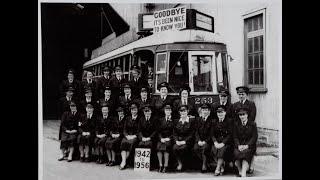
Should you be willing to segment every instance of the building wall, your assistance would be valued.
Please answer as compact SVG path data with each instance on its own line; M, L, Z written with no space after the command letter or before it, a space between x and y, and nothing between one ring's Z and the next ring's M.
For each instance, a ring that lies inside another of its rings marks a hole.
M267 75L266 85L268 90L267 93L260 93L250 94L249 98L255 102L257 107L257 115L256 120L258 127L274 130L279 130L279 123L281 120L281 74L281 26L281 1L275 0L263 0L259 1L249 0L244 0L240 2L236 0L215 0L210 4L192 4L191 7L214 17L215 21L215 33L219 33L225 41L227 46L227 50L234 60L229 62L230 78L230 85L232 98L232 102L237 101L237 95L235 89L238 86L243 85L244 81L244 37L243 33L244 29L243 15L254 10L255 9L266 8L266 77Z

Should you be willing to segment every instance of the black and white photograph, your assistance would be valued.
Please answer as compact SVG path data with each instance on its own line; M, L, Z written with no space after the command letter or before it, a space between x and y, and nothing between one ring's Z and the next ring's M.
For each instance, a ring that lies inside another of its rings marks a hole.
M179 0L154 0L150 1L118 0L38 0L38 81L39 98L38 141L39 145L38 164L39 179L48 180L87 180L118 179L123 180L158 179L282 179L282 0Z

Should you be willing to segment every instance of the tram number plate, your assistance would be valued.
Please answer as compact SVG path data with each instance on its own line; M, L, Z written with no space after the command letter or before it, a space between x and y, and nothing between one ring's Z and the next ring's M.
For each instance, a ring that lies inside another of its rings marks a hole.
M213 98L211 97L195 97L195 104L203 104L207 103L212 104L213 102Z
M135 151L134 169L136 171L150 171L150 162L151 150L148 148L136 148Z

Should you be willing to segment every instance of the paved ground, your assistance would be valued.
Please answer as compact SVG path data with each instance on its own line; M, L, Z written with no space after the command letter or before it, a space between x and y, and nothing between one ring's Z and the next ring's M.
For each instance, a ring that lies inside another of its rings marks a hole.
M203 174L199 172L168 173L164 174L153 171L146 173L136 172L131 168L120 171L117 166L111 167L107 167L101 163L101 165L94 163L81 163L78 161L74 161L69 163L65 161L56 161L60 154L58 136L58 131L59 121L44 121L43 128L43 180L68 180L75 179L79 180L86 179L90 180L113 179L125 180L128 179L167 179L171 178L176 179L193 179L198 178L203 179L216 178L212 173ZM266 177L280 177L278 173L279 166L278 151L274 148L258 148L258 155L256 156L254 165L255 169L254 177L262 178ZM223 176L218 176L217 178L235 178L235 175L225 175Z

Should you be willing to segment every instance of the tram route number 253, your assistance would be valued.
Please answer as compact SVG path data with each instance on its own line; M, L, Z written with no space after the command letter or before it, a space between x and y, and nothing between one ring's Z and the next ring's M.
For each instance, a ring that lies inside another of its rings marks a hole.
M150 169L150 162L151 150L148 148L136 148L135 151L134 169L136 171L149 171Z
M211 97L195 97L194 100L195 100L195 104L203 104L207 103L212 104L213 102L213 98Z

